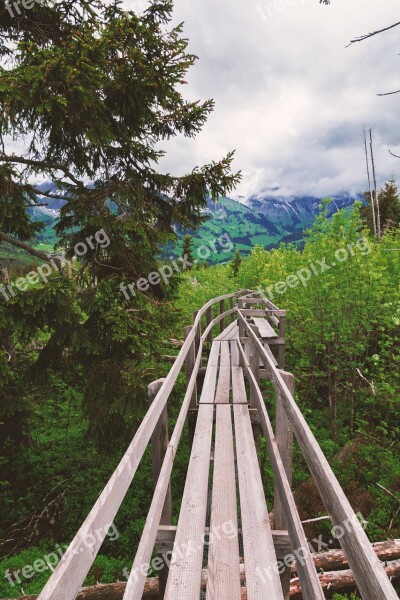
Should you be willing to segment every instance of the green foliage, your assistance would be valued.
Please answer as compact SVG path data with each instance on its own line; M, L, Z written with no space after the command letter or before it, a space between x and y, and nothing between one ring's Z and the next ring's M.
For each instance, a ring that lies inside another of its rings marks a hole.
M189 235L185 235L183 239L182 246L182 257L187 261L189 270L191 269L193 264L194 264L193 249L193 237Z
M395 501L378 487L377 482L398 495L400 490L399 464L399 433L398 414L400 399L399 363L400 359L400 263L399 259L400 229L386 229L381 242L377 243L363 227L358 205L348 219L341 211L328 220L322 215L311 229L302 252L289 245L269 252L255 247L250 257L244 258L237 279L238 287L254 289L259 288L279 306L287 310L287 369L295 374L300 406L324 451L331 458L356 435L366 442L346 464L338 463L335 469L347 492L361 508L369 523L368 531L372 539L381 540L400 531L400 521L394 517L396 510ZM295 484L308 477L302 462L296 455ZM286 278L300 273L305 277L304 285L299 281ZM344 253L337 249L347 249L347 258L341 262ZM313 274L311 265L315 265L318 275ZM320 263L328 265L323 271Z
M234 257L230 264L231 270L232 268L232 274L235 278L238 274L242 263L242 259L239 248L237 249Z

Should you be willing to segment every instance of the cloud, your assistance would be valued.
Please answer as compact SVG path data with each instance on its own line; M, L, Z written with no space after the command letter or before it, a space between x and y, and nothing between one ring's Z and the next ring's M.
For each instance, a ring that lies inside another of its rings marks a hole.
M216 108L202 132L195 140L180 137L164 145L167 155L160 164L163 169L182 174L196 165L218 159L232 149L236 149L235 167L243 171L243 180L235 194L246 196L277 185L288 193L309 193L324 195L345 189L361 191L367 186L361 136L363 125L374 128L377 170L380 183L393 174L400 175L400 162L389 156L388 149L400 149L399 119L400 115L400 95L377 98L377 93L400 89L400 78L397 67L400 28L347 48L346 44L354 37L398 21L398 0L387 0L371 3L360 0L345 3L333 0L330 6L319 5L318 0L226 0L193 2L175 0L174 23L185 21L184 31L189 40L189 50L199 56L199 60L191 70L184 91L188 98L215 98Z

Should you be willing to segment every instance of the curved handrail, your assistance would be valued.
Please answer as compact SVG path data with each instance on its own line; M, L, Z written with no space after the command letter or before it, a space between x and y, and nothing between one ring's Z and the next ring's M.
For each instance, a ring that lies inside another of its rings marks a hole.
M240 297L247 293L253 293L249 290L239 290L233 293L217 297L209 301L200 309L195 318L193 328L184 342L169 372L124 455L83 524L75 536L54 572L40 594L38 600L73 600L78 592L102 544L120 506L128 490L145 451L166 404L195 338L202 317L213 305L227 299ZM221 314L208 325L206 332L210 331L212 327L226 316L237 311L236 307ZM206 334L201 335L201 341L196 359L197 371L201 362L201 351ZM193 392L195 380L192 375L191 384L185 395L185 399L182 408L186 407L189 389ZM95 539L89 548L86 540L90 536Z

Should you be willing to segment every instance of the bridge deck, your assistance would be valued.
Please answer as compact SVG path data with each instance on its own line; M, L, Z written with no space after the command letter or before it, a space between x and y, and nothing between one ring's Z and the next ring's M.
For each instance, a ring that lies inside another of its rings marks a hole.
M237 343L238 327L233 323L212 344L200 400L196 428L174 546L175 560L171 563L165 596L167 600L199 600L204 550L204 532L209 528L207 579L207 599L240 600L241 596L239 541L238 523L240 523L244 555L244 567L248 600L277 599L284 600L278 572L273 570L267 578L259 574L268 573L276 562L276 555L251 423L243 370L239 365L239 356ZM211 510L207 516L207 497L211 494ZM190 547L194 552L180 552Z
M185 329L186 338L168 375L149 386L151 405L122 459L40 595L38 600L74 600L122 503L150 440L152 444L154 491L140 541L122 600L142 600L150 562L159 572L159 597L168 600L199 600L205 588L207 600L282 600L289 596L290 568L284 568L283 558L297 556L296 567L304 600L324 600L324 595L291 490L292 440L294 434L332 522L343 534L340 539L363 600L395 600L397 595L332 470L293 397L294 376L284 371L285 325L286 313L255 292L240 290L209 301L196 315L193 326ZM177 527L172 527L171 475L185 422L189 423L191 450ZM271 527L257 452L257 444L262 431L274 476L274 531ZM167 403L179 375L185 365L186 390L171 437L168 430ZM271 381L276 394L274 429L259 384L262 378ZM212 340L213 329L216 325L221 330L211 345L206 368L202 366L204 345ZM155 550L163 566L157 568L151 560ZM238 319L225 327L226 319ZM219 308L219 314L213 316L213 307ZM204 378L199 398L201 374ZM167 554L163 553L163 542L167 547Z

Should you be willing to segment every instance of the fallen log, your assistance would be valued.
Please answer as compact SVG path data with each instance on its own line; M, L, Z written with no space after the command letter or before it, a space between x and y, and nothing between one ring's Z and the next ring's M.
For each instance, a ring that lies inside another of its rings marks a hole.
M335 570L348 568L349 564L345 554L342 550L329 550L329 551L313 554L314 563L317 571L335 571ZM378 557L382 561L392 561L396 559L400 559L400 538L372 544L374 550ZM292 573L297 573L296 565L294 565L292 569Z
M319 575L323 589L329 593L349 589L355 589L356 585L354 577L350 569L338 570L349 566L345 554L340 550L332 550L312 555L317 571L322 571ZM400 538L383 542L374 543L373 547L378 557L387 564L385 568L388 575L396 581L400 579ZM123 581L111 584L100 584L82 589L78 595L76 600L122 600L126 585ZM159 587L158 578L150 578L146 580L143 596L144 599L159 598ZM290 598L294 600L302 600L300 585L298 578L291 579ZM202 571L202 586L205 587L207 583L207 570ZM19 600L37 600L37 595L19 597ZM240 564L240 576L243 583L245 580L244 565ZM246 600L246 590L242 588L242 600ZM296 573L296 566L294 565L291 572Z
M347 570L327 572L319 574L319 578L323 589L329 598L333 593L351 591L357 588L354 576L351 570L347 568ZM396 560L388 563L385 566L385 571L392 582L400 580L400 560ZM303 597L301 591L299 579L297 578L291 580L290 589L290 600L302 600Z

